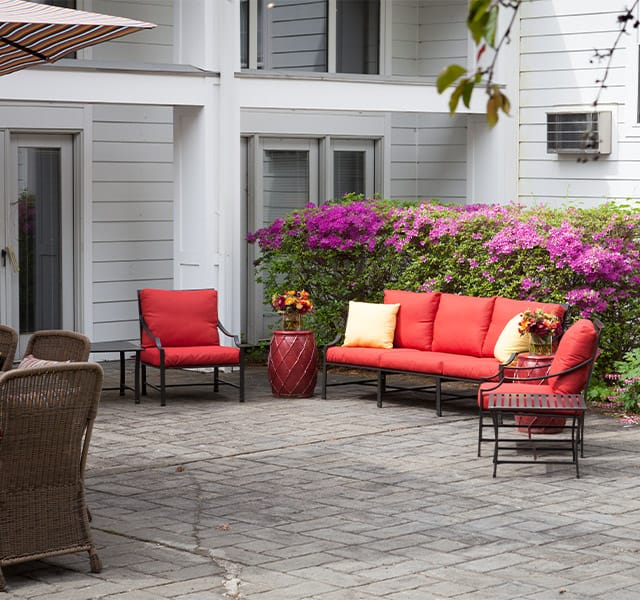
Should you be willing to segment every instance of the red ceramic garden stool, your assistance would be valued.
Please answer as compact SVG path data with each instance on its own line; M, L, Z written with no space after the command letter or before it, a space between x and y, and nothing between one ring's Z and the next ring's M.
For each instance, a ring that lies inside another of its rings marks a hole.
M313 396L317 378L317 370L318 356L313 331L309 330L293 331L275 330L273 334L268 357L268 374L273 396L277 397L300 398L305 398Z

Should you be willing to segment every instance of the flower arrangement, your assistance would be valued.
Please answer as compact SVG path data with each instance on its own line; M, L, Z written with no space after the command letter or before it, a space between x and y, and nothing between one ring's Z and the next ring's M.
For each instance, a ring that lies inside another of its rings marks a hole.
M314 306L307 291L303 290L298 291L294 290L289 290L280 294L276 293L272 295L272 304L273 308L283 315L283 328L286 330L299 330L301 327L301 317L313 310Z
M528 309L523 312L521 320L519 324L518 331L520 335L524 335L528 333L540 337L544 337L557 335L561 329L561 323L559 318L555 314L545 312L541 309L534 310Z
M545 312L541 309L528 309L523 312L518 328L520 335L530 334L530 353L538 355L550 355L553 351L553 337L561 332L561 323L559 318L555 314Z

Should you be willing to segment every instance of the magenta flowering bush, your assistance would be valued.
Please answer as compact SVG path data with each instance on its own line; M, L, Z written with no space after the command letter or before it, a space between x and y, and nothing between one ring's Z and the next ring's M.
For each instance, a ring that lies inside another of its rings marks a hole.
M249 236L249 241L258 245L262 254L256 265L259 279L265 283L266 301L285 282L290 288L309 288L323 310L314 315L318 337L326 342L343 329L348 300L380 301L384 288L447 292L483 296L499 295L515 298L569 303L571 318L598 316L605 324L599 370L604 371L640 342L634 324L640 317L640 214L609 204L594 208L553 209L542 206L527 207L520 204L448 206L434 202L406 205L351 196L340 202L294 212Z

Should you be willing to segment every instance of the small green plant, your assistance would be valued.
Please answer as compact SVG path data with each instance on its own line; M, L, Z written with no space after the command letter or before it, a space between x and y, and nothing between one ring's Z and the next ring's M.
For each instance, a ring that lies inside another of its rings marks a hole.
M606 399L607 402L619 405L629 412L639 412L640 406L640 348L635 348L624 354L623 359L615 362L614 365L616 372L609 374L605 374L605 380L613 382L613 386L609 386L609 393Z

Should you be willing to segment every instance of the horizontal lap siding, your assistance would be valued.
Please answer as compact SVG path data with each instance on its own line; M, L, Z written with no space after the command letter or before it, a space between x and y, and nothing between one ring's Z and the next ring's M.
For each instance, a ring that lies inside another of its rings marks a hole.
M158 287L169 288L173 287L173 130L171 109L163 107L125 106L96 106L94 110L93 142L93 254L94 336L96 340L138 337L139 332L137 318L137 289L144 287Z
M392 21L392 74L398 76L418 76L435 78L444 67L452 63L467 64L467 32L465 24L467 5L466 0L453 0L449 2L430 0L395 0L393 4Z
M117 62L171 64L173 60L173 0L137 0L133 3L129 0L94 0L91 8L93 12L108 14L153 23L157 26L150 30L144 30L124 36L115 40L94 46L91 51L93 59Z
M640 186L636 180L640 165L640 150L635 139L627 134L634 117L624 112L634 109L623 105L637 92L638 80L637 73L630 73L630 59L637 50L637 32L622 37L620 48L615 52L605 88L600 99L599 110L613 109L612 154L597 161L577 164L576 157L546 153L546 113L550 111L577 110L591 110L599 88L597 81L603 77L605 64L593 60L594 48L605 49L611 47L618 33L617 17L626 7L620 0L605 3L598 0L539 0L525 3L521 6L520 72L519 197L524 203L541 202L558 206L573 202L588 207L608 199L640 198Z
M395 113L391 117L392 130L391 137L391 197L398 200L414 200L437 199L449 202L465 203L466 198L466 175L467 171L466 156L467 139L466 120L463 115L452 118L447 115L427 114Z

